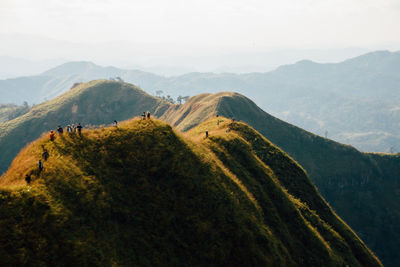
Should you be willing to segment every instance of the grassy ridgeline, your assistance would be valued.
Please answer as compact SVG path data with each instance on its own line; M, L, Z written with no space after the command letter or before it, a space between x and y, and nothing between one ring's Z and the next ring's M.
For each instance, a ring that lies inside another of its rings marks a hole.
M217 119L212 119L183 135L177 133L168 125L155 120L132 120L121 124L119 128L105 128L85 131L82 136L65 134L52 142L43 137L29 145L16 157L7 173L0 179L0 260L3 265L116 265L247 266L330 266L349 265L380 266L379 261L347 226L338 219L316 191L301 168L285 154L252 129L242 124L229 124L227 119L217 118L224 121L217 126ZM37 173L36 164L44 148L48 149L50 156L41 175ZM29 188L23 180L25 173L32 173L33 183ZM204 139L204 129L209 129L210 138Z
M98 125L111 124L115 119L119 121L128 119L141 114L146 111L150 111L154 115L161 115L170 104L157 98L153 97L134 85L125 83L105 80L96 80L90 82L81 84L73 88L59 97L35 106L27 113L10 121L4 123L0 123L0 146L1 150L0 157L0 174L6 171L12 160L25 145L39 137L42 133L57 128L59 124L64 127L68 124L75 124L80 122L84 125Z
M378 256L386 266L400 266L400 255L398 251L400 244L400 230L399 226L400 214L400 204L398 200L400 169L400 154L394 155L371 153L362 153L350 146L341 144L314 134L280 120L268 114L255 105L252 101L240 94L229 92L212 94L204 94L193 97L186 103L177 109L169 108L162 118L175 126L180 130L187 131L199 123L217 114L245 122L253 127L269 140L294 158L307 172L319 191L335 210L357 233Z

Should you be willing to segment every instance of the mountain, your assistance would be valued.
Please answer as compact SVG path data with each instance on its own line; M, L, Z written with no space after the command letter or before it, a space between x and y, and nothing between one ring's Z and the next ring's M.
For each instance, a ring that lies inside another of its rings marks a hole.
M299 165L253 129L242 123L230 123L227 118L210 119L183 135L175 131L168 125L159 121L134 119L120 124L118 128L113 127L84 130L82 135L75 134L59 136L52 142L45 136L28 145L15 159L7 173L0 179L0 252L2 265L54 265L61 266L114 265L135 266L152 265L207 266L211 265L226 266L382 266L378 259L324 201ZM39 172L36 165L45 147L51 156L44 163L43 171ZM25 185L24 176L29 172L34 179L30 187ZM205 128L209 129L210 138L204 138Z
M301 61L295 64L280 67L274 71L263 73L252 73L239 75L231 74L194 73L170 79L156 86L172 94L186 94L191 91L195 94L207 92L235 91L243 94L256 101L258 105L275 116L312 132L322 135L326 133L332 139L355 146L362 151L385 152L393 152L400 151L400 112L398 88L400 88L400 74L396 71L400 65L400 52L377 51L338 63L321 64L310 61ZM144 88L152 92L153 88Z
M110 124L114 119L121 120L140 114L146 110L166 121L181 131L187 131L211 117L221 115L248 123L276 145L280 147L303 166L318 189L334 209L356 232L387 266L397 266L400 261L397 251L400 239L398 226L400 210L398 200L400 169L399 155L391 155L363 153L351 147L323 138L282 121L268 114L243 95L232 93L202 94L191 98L183 105L172 105L149 95L138 88L128 84L103 80L82 84L56 99L35 107L29 112L21 117L0 125L0 150L4 151L0 156L0 170L4 172L21 148L38 137L44 132L56 128L59 123L63 125L80 122L91 125Z
M20 116L24 114L30 110L30 108L26 102L25 105L20 106L13 104L0 104L0 123L8 121Z
M294 64L282 66L273 71L262 73L235 74L231 73L190 73L178 76L165 77L137 70L125 70L112 67L102 67L89 62L70 62L45 72L38 76L24 77L14 79L0 80L0 103L39 103L69 90L75 82L85 82L95 79L107 79L117 76L130 83L136 84L153 95L158 90L174 97L226 91L236 91L254 99L259 106L273 115L307 130L342 143L351 144L361 151L378 152L400 152L400 112L398 88L400 88L400 75L397 70L400 65L400 52L376 51L337 63L318 63L308 60L303 60Z
M34 61L21 58L12 57L6 56L0 56L0 79L12 78L24 76L34 75L38 75L38 74L62 63L63 60L55 60L57 59L49 60L38 60ZM1 51L4 53L4 50Z
M35 76L24 77L2 80L0 80L0 92L2 96L1 103L16 103L21 104L24 100L31 104L37 104L67 92L74 84L79 83L86 82L97 79L109 79L110 77L123 76L135 81L136 84L142 84L147 85L148 80L157 80L159 76L144 72L132 70L123 70L112 67L101 67L90 62L68 62Z
M208 118L219 115L245 122L253 127L274 144L281 148L303 166L318 189L334 209L356 232L378 256L386 266L398 266L400 259L396 249L400 246L400 205L398 201L400 169L400 154L395 155L371 153L362 153L352 147L338 143L303 130L278 119L268 114L258 107L249 99L239 94L229 93L205 94L190 98L187 103L179 107L171 106L161 118L181 130L186 131Z
M155 115L160 115L170 104L157 98L150 96L139 88L125 83L102 80L98 80L76 86L60 96L52 100L35 106L27 113L10 121L0 123L0 147L2 152L0 155L0 173L4 172L7 168L11 161L24 146L37 138L44 132L54 129L59 125L75 124L80 123L87 126L94 125L110 124L113 120L124 120L140 114L145 111L149 111Z

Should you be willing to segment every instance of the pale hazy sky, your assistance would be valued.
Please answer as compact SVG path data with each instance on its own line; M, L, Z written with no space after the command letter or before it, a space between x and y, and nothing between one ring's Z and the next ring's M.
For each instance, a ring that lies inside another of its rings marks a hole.
M183 53L214 53L236 51L248 52L269 51L276 49L332 49L354 47L369 49L400 49L400 0L231 0L116 0L0 0L0 36L29 35L33 37L47 38L75 43L107 43L118 51L118 43L127 42L137 50L135 55L153 53L158 56L164 53L176 54ZM5 54L9 51L18 51L8 48L0 47ZM69 58L70 54L60 53L59 57ZM82 50L81 54L89 53ZM20 50L26 50L20 45Z

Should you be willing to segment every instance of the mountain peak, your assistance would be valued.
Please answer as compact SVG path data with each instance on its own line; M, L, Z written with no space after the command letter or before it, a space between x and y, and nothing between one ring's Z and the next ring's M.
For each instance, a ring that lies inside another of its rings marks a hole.
M101 66L97 65L92 62L86 61L72 61L60 65L53 68L47 71L42 73L41 75L47 76L51 76L72 75L78 75L91 69L97 68L98 69L102 68Z
M19 265L27 261L51 266L54 262L85 265L114 265L141 266L146 264L200 266L216 264L222 266L243 266L251 263L257 266L333 266L350 265L381 266L380 262L334 213L318 194L301 168L281 150L274 146L253 129L242 123L232 123L225 117L214 117L194 128L185 135L175 132L171 126L157 120L133 119L120 123L118 127L106 127L83 131L82 135L66 133L52 141L45 136L28 145L16 158L8 171L0 181L0 211L6 219L2 221L0 243L9 249L1 261L10 265ZM37 170L37 159L41 157L45 148L49 154L42 171ZM31 174L32 184L26 187L24 177ZM206 126L209 130L209 138L203 137ZM27 253L23 255L19 252L23 248Z

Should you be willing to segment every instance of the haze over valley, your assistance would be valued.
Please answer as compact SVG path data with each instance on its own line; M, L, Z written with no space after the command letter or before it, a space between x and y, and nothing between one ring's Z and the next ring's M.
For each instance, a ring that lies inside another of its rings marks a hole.
M400 71L400 3L396 0L250 1L226 0L116 1L5 0L0 3L0 266L313 266L400 266Z
M154 96L158 90L165 96L170 95L175 101L178 96L191 96L204 92L236 91L250 97L263 109L280 118L319 135L353 146L362 151L396 153L400 148L400 110L398 89L400 85L400 74L396 71L400 65L400 52L376 51L337 63L328 63L322 64L307 60L303 60L293 64L281 66L271 72L238 74L232 73L202 73L194 72L176 76L167 77L140 70L130 70L113 67L103 67L90 62L69 62L46 71L39 75L0 80L1 102L21 104L25 101L31 104L50 99L70 89L73 84L86 81L119 77L126 81L137 85Z

